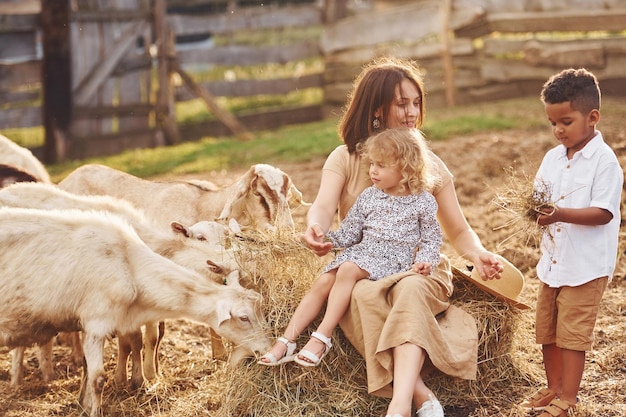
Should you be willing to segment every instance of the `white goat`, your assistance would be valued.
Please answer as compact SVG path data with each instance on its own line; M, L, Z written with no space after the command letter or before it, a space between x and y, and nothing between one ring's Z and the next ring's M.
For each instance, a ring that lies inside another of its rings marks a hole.
M113 334L123 335L134 332L144 323L177 318L184 318L208 325L235 344L235 351L255 352L264 351L270 347L260 309L260 295L237 285L222 285L206 279L196 272L181 266L151 250L139 237L131 226L118 216L103 212L67 210L42 210L2 207L0 211L0 323L0 345L15 347L47 342L58 332L82 331L86 366L79 403L94 417L101 415L102 393L106 378L103 362L104 339Z
M305 204L302 199L302 194L293 184L289 176L282 171L272 166L264 164L253 165L239 180L230 186L220 189L205 181L180 181L162 182L145 180L112 168L100 165L91 164L79 167L58 184L62 189L78 194L103 194L125 199L143 210L160 224L166 226L174 220L187 224L214 220L226 222L234 218L240 226L260 229L277 227L293 229L294 224L290 209L290 203L300 205Z
M222 247L208 245L185 236L195 234L189 228L179 223L172 224L172 232L163 231L147 219L143 213L124 200L108 196L79 196L60 189L56 185L41 183L17 183L0 190L0 206L31 208L51 210L60 209L102 210L120 215L130 223L144 242L157 253L166 257L183 266L193 269L218 282L223 282L225 274L229 274L227 282L238 281L239 273L234 267L236 264ZM146 338L144 348L143 373L142 368L141 348L142 344L141 329L131 335L120 335L118 343L119 351L115 382L121 384L127 380L126 365L128 357L132 352L132 371L131 386L140 387L145 377L152 381L158 373L158 345L163 332L159 332L158 323L146 323ZM52 365L52 339L49 342L40 346L39 364L44 381L50 381L55 377ZM18 347L12 351L13 356L11 375L11 385L18 385L22 379L24 347ZM74 362L82 363L82 354L77 332L72 338ZM228 261L228 266L223 265L221 261Z
M15 143L5 136L0 133L0 163L15 167L34 176L37 180L42 182L51 183L51 180L47 171L43 164L34 156L30 150Z
M5 164L0 163L0 189L14 183L19 182L36 182L40 180L31 174L32 173L27 172L22 168L11 165Z

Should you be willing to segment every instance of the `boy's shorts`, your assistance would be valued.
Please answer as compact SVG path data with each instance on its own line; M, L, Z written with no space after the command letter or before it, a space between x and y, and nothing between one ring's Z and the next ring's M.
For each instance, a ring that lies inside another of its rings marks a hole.
M561 348L578 351L586 351L591 349L594 339L594 329L601 299L608 282L608 277L601 277L576 287L567 286L552 288L544 283L540 283L536 307L536 342L543 345L554 344Z

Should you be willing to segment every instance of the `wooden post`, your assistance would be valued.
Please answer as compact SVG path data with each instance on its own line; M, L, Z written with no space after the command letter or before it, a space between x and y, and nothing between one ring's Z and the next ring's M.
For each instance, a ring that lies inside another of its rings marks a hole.
M324 3L324 12L323 10L325 24L330 24L334 23L338 20L345 18L347 15L347 0L325 0Z
M173 71L171 63L174 58L173 43L173 36L167 25L166 16L166 7L165 0L155 0L154 7L154 16L157 51L158 92L156 106L156 120L165 137L165 143L170 145L180 143L181 139L175 115L174 96L171 75Z
M70 25L69 26L70 9L68 0L49 0L41 2L41 20L43 53L42 70L43 103L42 108L45 139L43 153L43 161L49 165L65 159L67 152L67 140L72 117L71 70Z
M440 7L441 30L440 34L442 45L441 59L444 76L445 90L446 103L448 107L454 106L456 102L456 91L454 77L454 70L452 58L450 34L450 19L452 8L452 0L441 0Z

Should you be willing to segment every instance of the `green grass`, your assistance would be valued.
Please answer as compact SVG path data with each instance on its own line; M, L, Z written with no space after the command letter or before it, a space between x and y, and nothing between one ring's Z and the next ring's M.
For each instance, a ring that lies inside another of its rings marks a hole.
M79 166L86 163L100 163L142 177L146 177L169 174L178 175L245 167L257 163L278 164L282 162L298 163L305 162L318 157L325 156L340 143L336 133L336 118L323 121L286 127L273 131L256 132L255 139L247 142L242 142L232 137L220 138L206 137L198 141L188 142L175 146L126 151L117 155L105 157L71 161L47 167L54 182L58 182Z

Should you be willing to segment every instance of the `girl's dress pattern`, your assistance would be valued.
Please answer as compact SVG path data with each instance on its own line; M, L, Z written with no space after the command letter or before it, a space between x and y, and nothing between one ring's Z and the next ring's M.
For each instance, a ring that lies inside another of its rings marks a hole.
M349 261L353 262L370 274L369 279L377 280L395 273L410 270L414 262L431 262L433 271L440 261L440 250L442 243L442 232L436 217L438 207L434 196L427 192L402 196L392 196L371 185L361 193L341 224L337 231L328 231L327 236L336 249L346 248L324 269L324 273L334 269L343 263Z

